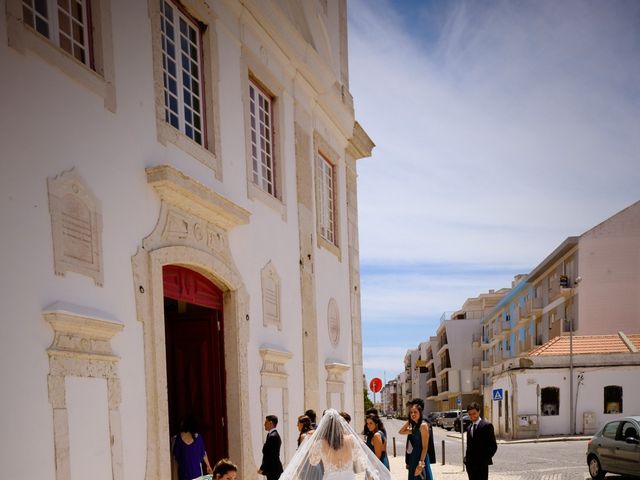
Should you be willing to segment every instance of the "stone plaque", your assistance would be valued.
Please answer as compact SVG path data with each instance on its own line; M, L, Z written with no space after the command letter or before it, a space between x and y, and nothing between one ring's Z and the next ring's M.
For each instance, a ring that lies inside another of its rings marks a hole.
M55 177L47 179L49 200L49 210L51 215L55 273L62 276L69 271L75 272L92 278L97 286L102 286L103 280L101 241L102 228L100 203L74 168Z

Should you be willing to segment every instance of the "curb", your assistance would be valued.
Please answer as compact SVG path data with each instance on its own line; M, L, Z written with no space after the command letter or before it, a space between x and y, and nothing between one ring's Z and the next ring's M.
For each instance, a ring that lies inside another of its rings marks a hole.
M498 439L496 440L498 444L513 444L536 443L562 442L567 441L586 441L591 439L593 437L590 435L588 436L557 436L534 438L520 439L510 440ZM460 439L460 433L447 433L447 437L451 438Z

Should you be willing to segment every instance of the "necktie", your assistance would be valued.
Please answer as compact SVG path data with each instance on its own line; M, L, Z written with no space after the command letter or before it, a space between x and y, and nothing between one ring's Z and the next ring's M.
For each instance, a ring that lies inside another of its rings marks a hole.
M476 430L477 424L474 423L472 427L472 438L475 437Z

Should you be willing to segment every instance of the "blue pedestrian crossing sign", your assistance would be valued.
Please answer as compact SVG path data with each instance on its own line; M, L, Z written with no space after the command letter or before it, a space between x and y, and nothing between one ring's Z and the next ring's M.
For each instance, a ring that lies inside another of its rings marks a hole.
M493 389L492 392L492 397L494 401L504 400L503 399L503 389L499 388L501 389Z

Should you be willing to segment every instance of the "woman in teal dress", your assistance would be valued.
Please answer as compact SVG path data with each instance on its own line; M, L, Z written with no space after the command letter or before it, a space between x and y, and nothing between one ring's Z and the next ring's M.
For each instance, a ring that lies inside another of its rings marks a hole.
M388 470L390 467L388 457L386 450L386 437L383 424L379 417L374 414L368 414L366 417L366 443L380 461Z
M409 419L402 427L398 433L409 436L409 440L413 448L409 456L408 466L408 480L433 480L433 478L427 453L429 440L429 427L422 417L422 407L418 404L412 404L409 413Z

